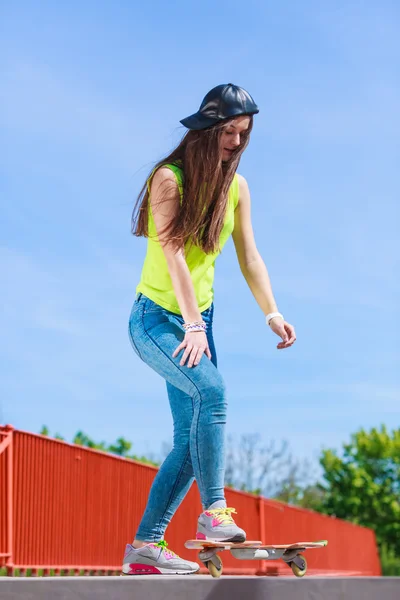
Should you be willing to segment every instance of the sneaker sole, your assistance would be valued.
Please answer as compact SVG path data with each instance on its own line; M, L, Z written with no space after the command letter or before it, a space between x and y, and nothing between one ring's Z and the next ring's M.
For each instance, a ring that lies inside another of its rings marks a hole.
M238 534L238 535L228 538L222 538L224 539L218 538L212 538L207 536L206 539L198 539L199 542L203 541L208 542L216 543L225 542L238 543L242 543L246 541L246 540L245 536Z
M189 570L175 569L168 569L145 564L137 563L133 563L129 564L124 564L122 570L122 575L126 576L155 575L187 575L196 573L200 570L200 566L196 569Z

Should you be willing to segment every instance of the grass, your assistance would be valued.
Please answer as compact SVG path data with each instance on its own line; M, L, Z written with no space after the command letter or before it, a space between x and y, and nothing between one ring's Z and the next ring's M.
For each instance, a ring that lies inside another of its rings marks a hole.
M33 570L31 568L27 568L24 573L21 573L21 569L15 568L13 572L14 577L44 577L44 569L37 569L37 573L32 573ZM74 569L61 569L59 574L56 574L54 569L49 569L45 577L60 576L74 576L75 574ZM118 574L120 573L116 571L102 571L101 574L107 576ZM0 568L0 576L7 576L7 568ZM98 574L98 570L90 570L86 575L93 576ZM77 576L84 576L86 572L82 569L80 569Z

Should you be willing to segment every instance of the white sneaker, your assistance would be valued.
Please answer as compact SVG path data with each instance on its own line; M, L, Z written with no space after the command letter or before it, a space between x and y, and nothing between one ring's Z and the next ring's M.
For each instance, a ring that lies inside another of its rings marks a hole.
M232 513L236 514L235 508L226 508L224 501L217 501L199 516L198 523L198 528L196 538L200 540L219 542L219 541L241 543L246 540L246 535L245 531L236 525L231 515Z
M167 548L167 543L163 540L157 543L150 543L138 549L133 548L129 543L126 547L123 563L122 572L127 575L167 574L190 574L198 572L200 567L197 563L185 560L181 558L175 553Z

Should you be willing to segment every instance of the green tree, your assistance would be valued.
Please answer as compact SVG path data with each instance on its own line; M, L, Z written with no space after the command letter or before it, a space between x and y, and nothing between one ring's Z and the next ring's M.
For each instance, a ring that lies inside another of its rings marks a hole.
M106 451L107 449L104 442L97 443L87 436L84 432L80 431L78 431L75 435L73 439L72 443L95 449Z
M324 482L322 486L324 493L321 504L322 511L367 527L374 529L377 537L378 544L388 552L394 552L396 556L400 556L400 428L389 433L383 425L380 430L374 428L368 432L361 430L352 435L350 443L343 446L342 457L334 450L324 450L320 463L324 471Z
M133 454L132 455L128 455L125 457L142 463L158 467L161 463L161 461L158 461L152 458L149 458L145 456L141 456Z
M132 447L132 443L128 441L125 438L121 437L116 440L116 443L108 446L107 451L116 454L120 456L127 456L129 451Z
M382 568L383 575L388 576L400 576L400 558L393 550L389 550L385 544L380 548L380 556Z
M107 445L104 441L100 442L96 442L85 433L82 431L78 431L73 438L72 443L94 449L119 455L123 457L154 466L158 466L162 463L162 458L158 460L154 457L139 456L135 454L128 454L132 447L132 443L122 437L118 438L114 444ZM51 435L47 426L43 426L40 434L48 436ZM60 434L56 434L54 437L59 440L66 441ZM166 449L164 446L162 453L166 454Z
M321 511L322 502L325 495L325 491L319 483L304 486L297 483L295 480L287 479L283 484L281 489L274 497L276 500L311 510L317 511Z
M300 497L297 502L298 506L316 511L320 511L323 500L325 495L325 491L321 485L317 483L317 484L307 486L301 489Z

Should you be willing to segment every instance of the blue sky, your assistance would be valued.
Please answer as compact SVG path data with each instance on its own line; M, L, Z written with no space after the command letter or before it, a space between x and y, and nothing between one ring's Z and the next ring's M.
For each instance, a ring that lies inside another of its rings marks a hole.
M2 142L0 173L1 213L0 265L1 273L1 421L36 433L44 423L69 439L80 428L96 439L110 441L121 435L133 441L135 452L156 451L171 438L172 425L164 382L135 356L128 340L127 323L145 252L145 241L130 236L130 218L135 196L152 164L172 149L184 132L178 120L196 111L206 91L218 84L231 81L248 89L260 107L250 143L238 170L249 180L256 242L268 268L280 310L296 328L298 339L294 347L281 353L238 269L231 240L216 264L215 334L219 364L229 391L228 434L260 433L264 441L288 439L295 454L315 460L322 447L339 447L358 427L400 426L399 329L399 175L399 4L394 1L278 2L203 2L201 6L181 1L137 4L132 2L20 2L2 6L0 127Z

